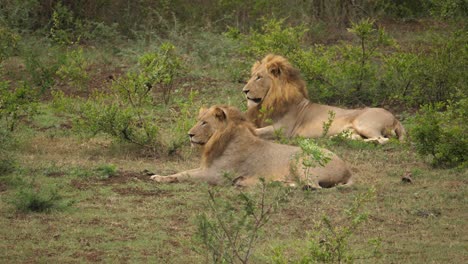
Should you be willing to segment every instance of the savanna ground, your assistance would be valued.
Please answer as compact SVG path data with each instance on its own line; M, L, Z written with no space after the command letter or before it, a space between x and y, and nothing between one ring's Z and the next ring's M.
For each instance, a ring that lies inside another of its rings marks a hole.
M242 1L210 8L204 12L188 2L166 3L157 21L145 12L139 17L128 10L112 24L93 6L58 5L50 0L50 8L35 1L26 2L50 11L25 21L10 0L1 13L0 28L3 32L1 60L2 99L0 107L2 131L0 169L0 258L3 263L112 262L204 263L211 262L210 252L196 236L199 229L199 215L210 212L208 191L216 190L222 198L235 200L239 192L258 193L260 188L243 190L228 186L214 187L202 184L157 184L148 180L151 173L165 175L197 167L199 162L199 152L190 148L186 133L195 120L199 107L215 104L230 104L245 110L245 100L241 91L252 62L269 52L282 53L299 66L310 87L310 100L350 107L373 105L391 109L408 129L409 139L403 143L393 141L382 146L340 139L318 139L316 144L330 149L347 162L353 174L355 184L347 188L335 188L312 191L293 188L260 232L250 263L282 263L278 255L292 263L311 253L311 241L325 243L323 220L325 215L337 228L350 226L348 214L356 196L372 190L373 194L356 216L366 216L344 243L346 254L359 263L466 263L468 259L468 219L466 155L466 133L459 128L466 127L466 109L460 109L462 122L452 132L462 136L456 148L444 148L462 154L462 158L441 159L438 153L448 153L443 149L431 156L418 154L420 143L410 133L427 119L415 119L421 105L449 104L440 108L449 113L454 101L466 102L466 25L466 3L453 1L461 11L438 9L445 1L431 1L427 14L407 2L375 13L347 12L345 16L331 12L324 3L320 13L309 14L307 23L300 26L289 15L302 12L299 6L286 15L284 9L261 11L265 4L260 0L248 14ZM118 87L119 82L135 88L133 98L142 98L140 105L122 95L129 91ZM166 71L144 62L144 56L155 62L164 57L173 64L160 64ZM391 41L372 35L374 26L384 27ZM221 11L237 10L222 20L229 29L218 24ZM256 20L270 12L287 20ZM23 86L35 94L25 92L11 100L9 96ZM192 10L193 21L177 11ZM307 56L311 64L302 63L296 56ZM122 136L122 124L133 132ZM406 175L411 175L412 183L401 181ZM116 104L117 113L104 106ZM145 13L153 22L142 23ZM145 10L143 6L135 6L132 12ZM82 28L88 26L95 29L92 34ZM453 166L452 161L461 159L461 165ZM360 49L363 41L371 51ZM130 21L143 27L132 28ZM299 46L287 40L301 41ZM310 1L312 7L320 1ZM370 14L375 20L365 20Z

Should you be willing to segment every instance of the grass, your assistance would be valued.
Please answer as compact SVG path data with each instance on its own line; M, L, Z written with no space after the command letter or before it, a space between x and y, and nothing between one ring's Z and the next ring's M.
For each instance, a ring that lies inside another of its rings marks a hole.
M66 211L52 211L48 214L28 214L17 212L7 200L16 194L15 188L8 186L0 192L0 226L7 227L0 229L0 258L8 262L73 262L114 261L176 263L201 263L206 259L193 251L192 236L196 229L195 216L204 210L208 186L193 184L158 185L149 181L143 170L164 174L195 167L198 161L196 153L189 155L187 160L156 160L152 158L135 156L131 151L117 151L104 139L80 139L70 135L54 139L43 135L47 131L37 131L18 151L19 161L24 167L21 177L25 179L34 177L36 182L45 186L60 184L59 194L76 202ZM354 174L356 184L350 188L323 190L315 192L294 191L289 202L272 218L260 240L251 263L269 263L275 246L283 245L301 245L309 232L314 230L315 224L325 215L339 224L343 216L343 210L349 206L352 196L365 191L372 185L376 190L377 198L366 207L370 214L368 222L357 231L351 242L354 248L364 250L368 239L377 238L382 240L382 258L357 259L367 263L423 263L428 261L462 263L465 257L467 233L467 201L466 172L454 170L435 170L421 161L410 147L397 144L360 149L345 145L331 145L331 149L346 160ZM407 171L412 172L414 184L401 184L401 178ZM102 171L105 175L112 173L112 177L102 177Z
M69 262L206 263L207 257L194 251L199 247L192 239L197 228L195 220L198 214L205 212L209 186L201 184L157 184L149 181L149 172L164 175L197 167L199 163L198 152L190 149L188 140L183 144L178 155L151 156L133 145L117 143L102 135L92 138L85 138L75 132L69 116L52 110L50 98L46 96L40 104L38 114L28 123L23 122L14 136L19 140L10 154L17 160L15 170L6 175L0 175L0 259L6 263L45 262L56 263ZM364 207L370 219L356 230L350 241L351 249L357 251L358 263L466 263L468 232L468 175L466 170L448 169L434 169L418 156L410 144L391 143L379 146L357 142L325 140L321 139L319 143L335 152L346 161L353 173L355 184L348 188L339 188L311 191L293 190L288 201L271 219L262 233L250 263L271 263L275 248L286 245L284 255L293 258L306 246L306 241L325 214L336 226L344 225L345 217L344 210L350 206L355 195L366 192L370 187L375 188L376 197ZM245 103L241 91L242 85L235 80L244 72L229 72L229 56L216 60L221 45L214 40L205 45L197 44L190 56L195 66L206 54L210 61L193 71L192 75L178 81L174 95L177 100L183 102L193 90L199 91L195 102L201 105L230 104L245 110ZM115 78L134 65L139 50L148 48L130 46L107 52L95 49L84 55L92 61L90 85L97 89L109 84L108 76ZM21 189L26 190L25 201L37 199L53 202L45 207L46 214L20 210L11 200L22 196L18 194ZM5 67L7 76L14 81L20 80L22 63L10 58ZM164 135L170 138L179 108L166 110L175 115L162 118L168 125L162 129ZM381 256L370 256L368 242L371 238L381 240ZM413 184L401 183L401 177L411 172ZM412 44L418 37L405 32L404 39ZM198 57L198 52L212 44L217 46ZM57 196L49 196L48 188L53 186ZM201 39L210 39L211 35L204 35ZM67 94L76 94L71 90L66 90Z

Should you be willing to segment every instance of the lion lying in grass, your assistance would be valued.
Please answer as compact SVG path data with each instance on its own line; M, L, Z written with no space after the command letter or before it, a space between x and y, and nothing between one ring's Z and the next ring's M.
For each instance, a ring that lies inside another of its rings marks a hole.
M259 128L256 132L261 138L271 138L277 130L282 130L286 137L300 136L312 138L321 137L324 133L324 124L328 121L331 110L334 114L333 120L326 133L329 136L337 135L348 129L351 139L363 139L367 141L376 141L382 144L388 141L390 136L396 136L402 141L405 136L405 130L399 121L388 111L382 108L346 109L325 105L311 103L308 99L305 83L302 79L298 70L292 67L290 63L283 57L269 54L261 61L255 63L252 68L250 79L243 89L246 96L248 107L247 115Z
M351 184L350 178L351 174L344 162L333 153L327 150L321 149L331 160L323 167L314 167L309 169L307 176L302 166L301 149L295 146L283 145L264 140L256 136L253 127L238 109L226 106L214 106L208 109L201 109L199 115L197 124L189 132L190 140L193 145L200 145L203 149L201 164L200 168L190 170L167 176L154 175L150 178L156 181L169 183L187 181L201 181L213 184L219 184L225 181L225 174L234 175L233 184L240 186L250 186L256 184L261 177L268 181L278 181L294 186L296 182L301 182L308 186L316 188L325 187L330 187L340 184Z

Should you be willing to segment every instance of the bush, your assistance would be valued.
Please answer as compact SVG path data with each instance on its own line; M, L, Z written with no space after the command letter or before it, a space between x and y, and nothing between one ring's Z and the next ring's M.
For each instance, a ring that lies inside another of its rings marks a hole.
M18 122L22 119L26 118L31 118L36 112L36 92L24 83L19 87L12 89L7 81L2 81L4 82L0 82L0 124L4 125L10 132L14 131L17 126Z
M176 54L174 45L167 42L162 44L157 52L153 53L147 53L140 57L139 62L142 77L145 78L147 89L150 90L155 85L162 93L163 100L166 105L169 103L173 89L174 80L180 73L182 69L182 59Z
M0 64L14 52L17 47L17 44L20 38L19 35L16 34L8 28L4 27L0 24Z
M410 132L411 137L414 141L417 152L423 156L431 156L433 166L449 167L453 167L457 166L464 167L468 166L468 140L466 133L468 126L466 119L468 115L468 99L465 97L456 102L444 103L440 103L432 105L425 105L421 108L419 113L414 117L412 126ZM446 108L445 112L441 111Z
M283 248L278 248L274 249L274 255L272 259L273 263L281 264L290 263L353 263L356 258L365 256L358 256L355 251L356 245L350 244L350 239L356 232L360 226L368 220L368 213L363 212L365 204L373 200L375 196L375 189L370 189L366 192L355 196L352 204L348 209L344 210L345 214L344 224L338 224L327 216L323 216L322 221L316 225L309 238L303 246L305 250L292 249L296 252L299 252L296 257L286 259L283 253ZM373 248L370 256L378 256L380 243L378 239L373 239L368 242ZM361 252L362 255L367 254L370 248L366 246L365 252Z
M248 193L231 189L227 192L218 190L209 191L209 197L207 205L208 211L197 216L197 224L198 230L194 237L195 241L204 247L200 252L209 256L213 263L247 263L253 254L256 243L259 239L263 229L277 209L281 202L285 201L289 193L289 189L284 188L274 183L267 183L262 181L259 190L253 191Z
M133 143L158 154L166 152L172 153L179 147L177 140L170 141L169 148L160 133L160 118L171 118L170 114L159 112L166 110L155 107L157 100L153 91L161 87L162 101L168 104L171 98L174 78L179 74L182 66L181 60L174 52L175 47L171 44L166 43L160 46L159 52L146 54L139 58L139 67L135 72L130 72L114 81L111 86L109 91L103 91L95 93L87 99L74 101L70 98L65 97L63 93L58 92L54 93L54 107L58 110L66 110L79 115L75 122L75 127L85 134L93 136L99 133L107 134L120 141ZM189 130L186 126L187 122L176 123L176 127L182 124L181 128ZM181 104L179 109L187 113L189 107ZM189 102L193 104L193 98L189 98ZM182 116L188 116L184 112ZM184 139L186 134L184 130Z
M27 73L29 74L31 84L40 88L40 92L42 93L52 87L55 83L56 73L60 67L60 57L57 58L49 54L46 56L41 56L38 51L34 48L27 47L23 54ZM48 47L50 52L52 51L52 47Z
M99 178L104 179L108 179L108 178L116 176L118 171L117 167L113 164L102 164L96 168L97 173L99 174Z
M76 18L74 13L65 5L58 1L54 8L50 22L51 26L49 32L50 38L56 43L62 45L72 45L88 40L98 41L104 43L110 40L117 40L118 38L117 24L106 25L102 22L90 21L89 20Z
M17 210L24 213L35 212L50 212L53 210L61 210L72 204L70 202L64 201L61 195L59 194L57 186L50 186L47 188L43 188L35 187L31 185L21 187L15 194L9 202L14 205Z
M86 86L86 84L89 79L89 77L86 71L88 64L86 60L83 56L83 48L78 48L67 52L56 73L58 77L70 84L74 87L83 90Z
M249 35L244 35L247 44L243 48L243 52L253 58L258 59L270 53L279 54L288 57L293 57L301 48L307 28L303 25L292 27L286 27L283 19L262 19L263 24L260 31L252 30Z

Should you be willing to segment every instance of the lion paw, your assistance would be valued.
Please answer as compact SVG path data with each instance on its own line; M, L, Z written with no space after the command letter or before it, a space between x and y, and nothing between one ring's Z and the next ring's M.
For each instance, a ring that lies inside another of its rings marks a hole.
M155 181L159 183L167 183L176 182L176 179L172 178L174 177L166 176L154 175L150 177L150 179Z

